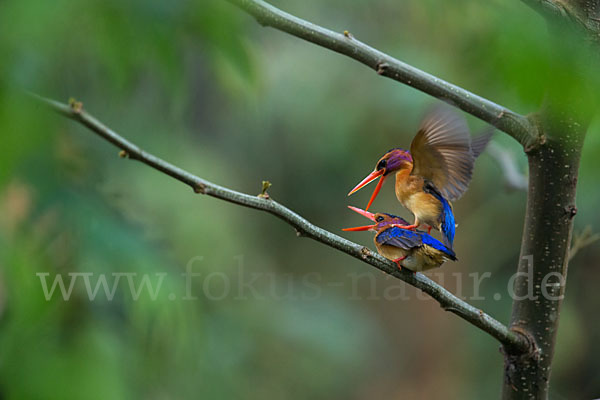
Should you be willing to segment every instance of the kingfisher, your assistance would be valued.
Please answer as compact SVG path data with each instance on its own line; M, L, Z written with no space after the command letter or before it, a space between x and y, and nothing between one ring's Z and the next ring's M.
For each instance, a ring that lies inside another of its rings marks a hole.
M426 271L440 266L447 260L457 261L454 251L424 231L404 229L398 226L409 224L401 217L385 213L373 213L351 206L347 207L371 220L375 223L371 225L342 229L346 231L364 231L368 230L375 231L374 243L379 254L397 264L399 269L405 268L415 272Z
M410 151L399 148L390 149L378 161L374 171L349 192L349 196L376 179L380 178L366 208L368 210L381 188L383 183L392 172L396 173L395 193L398 201L414 215L414 223L403 226L407 229L416 229L422 224L427 225L430 234L432 227L441 232L446 246L452 248L456 226L451 202L458 200L467 189L472 177L475 160L486 147L493 133L493 129L472 139L465 119L447 107L440 106L435 108L426 115L411 143Z

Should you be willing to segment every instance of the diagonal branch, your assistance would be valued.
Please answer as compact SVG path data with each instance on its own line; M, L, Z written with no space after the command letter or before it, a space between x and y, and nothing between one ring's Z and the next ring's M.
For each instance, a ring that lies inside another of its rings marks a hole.
M518 353L524 353L530 350L530 343L525 336L512 330L479 309L458 298L441 286L420 273L414 274L405 270L400 271L393 262L389 261L365 247L350 241L314 225L299 215L279 203L264 196L255 196L242 193L211 183L144 151L118 134L84 111L80 103L73 101L69 105L34 95L33 97L58 113L80 123L122 150L120 155L143 163L190 186L196 193L200 193L239 205L267 212L281 219L295 228L299 235L305 236L352 256L425 292L435 299L443 309L454 313L498 340L506 348Z
M327 29L289 14L261 0L227 0L254 16L261 25L272 27L352 58L376 70L378 74L398 81L437 98L447 101L466 112L487 122L508 134L522 144L526 150L537 145L538 140L536 128L526 117L519 114L459 87L402 62L386 54L359 41L347 32L339 33Z

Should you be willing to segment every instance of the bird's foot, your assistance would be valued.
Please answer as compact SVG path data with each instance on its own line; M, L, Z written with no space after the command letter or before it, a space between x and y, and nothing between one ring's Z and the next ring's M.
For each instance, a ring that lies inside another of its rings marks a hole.
M399 224L392 224L392 227L396 227L409 230L414 230L420 226L420 224L403 225Z
M432 226L429 226L427 230L427 233L430 234L432 229Z
M397 224L392 224L389 226L394 227L400 228L402 229L406 229L407 225Z
M406 259L407 256L404 256L393 260L392 261L396 263L400 271L401 269L402 271L402 267L400 263L402 261L405 259Z

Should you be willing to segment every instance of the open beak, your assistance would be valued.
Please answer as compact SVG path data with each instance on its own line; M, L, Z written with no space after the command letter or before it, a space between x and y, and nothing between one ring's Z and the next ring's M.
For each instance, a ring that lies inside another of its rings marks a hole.
M375 222L375 218L374 214L356 207L350 206L347 207L350 208L350 209L370 219ZM361 226L359 227L345 228L341 230L345 231L366 231L371 229L376 225L374 224L373 225Z
M374 180L380 178L378 183L374 190L372 195L366 208L367 211L378 194L382 186L385 179L383 175L385 171L383 168L382 170L374 171L371 173L353 189L348 193L348 197L354 193Z

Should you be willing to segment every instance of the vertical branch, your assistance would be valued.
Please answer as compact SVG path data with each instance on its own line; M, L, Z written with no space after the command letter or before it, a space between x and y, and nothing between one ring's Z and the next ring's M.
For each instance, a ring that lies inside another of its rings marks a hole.
M577 211L575 200L579 161L585 128L563 111L552 110L552 121L545 115L539 124L547 139L543 145L528 153L529 171L529 184L525 222L511 321L511 328L528 336L535 345L536 351L532 354L517 354L505 348L505 369L503 391L503 400L526 399L546 399L561 305L565 288L573 223Z
M547 399L561 305L565 291L574 218L577 212L575 201L577 180L581 150L590 116L595 110L594 96L588 89L578 90L577 77L567 84L556 86L552 81L548 82L547 94L548 106L544 109L538 122L538 130L542 139L540 145L528 152L529 182L525 223L511 319L511 329L527 335L536 349L535 354L519 355L504 347L505 365L503 391L503 400L530 399ZM579 30L582 46L586 39L595 38L591 41L598 43L599 23L590 11L600 5L600 0L522 0L533 6L549 19L550 29L559 33L563 27ZM563 39L559 36L553 36L557 42Z

